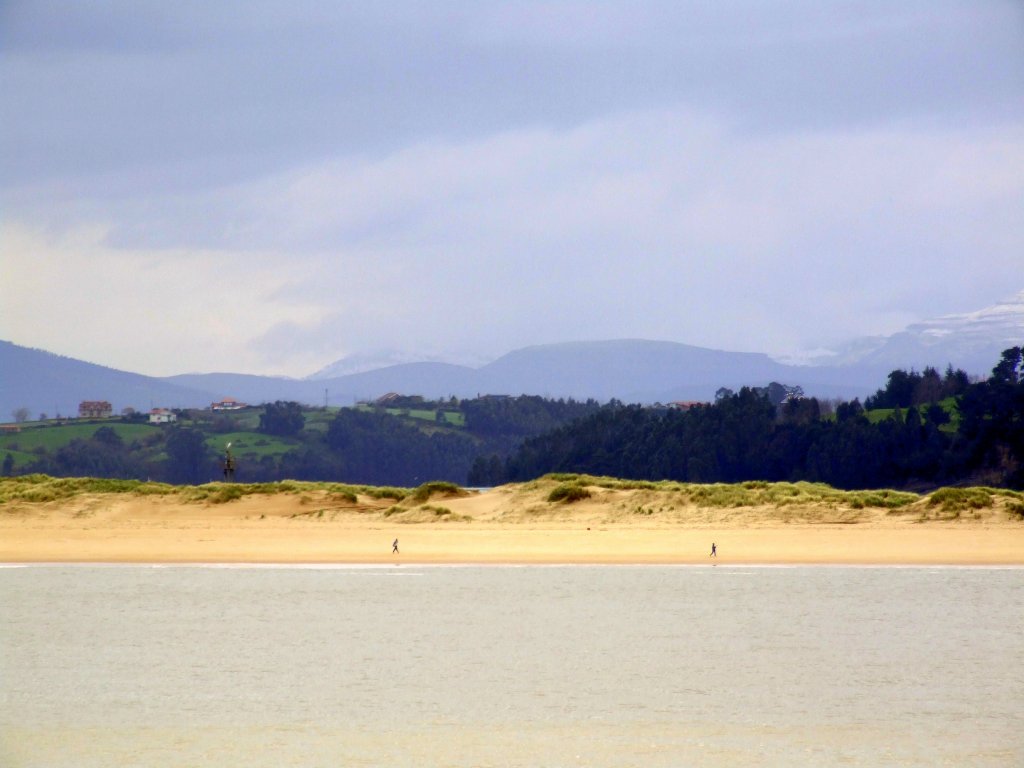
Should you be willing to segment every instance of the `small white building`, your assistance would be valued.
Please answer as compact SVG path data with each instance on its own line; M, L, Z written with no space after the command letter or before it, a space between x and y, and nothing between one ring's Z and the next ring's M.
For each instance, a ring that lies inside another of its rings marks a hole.
M702 401L673 401L668 403L668 407L673 410L688 411L694 408L709 405L709 403Z
M232 398L228 397L222 400L222 401L211 403L211 411L227 411L240 410L248 406L247 405Z
M162 408L154 408L149 413L149 423L154 424L162 424L176 422L178 416L168 409Z

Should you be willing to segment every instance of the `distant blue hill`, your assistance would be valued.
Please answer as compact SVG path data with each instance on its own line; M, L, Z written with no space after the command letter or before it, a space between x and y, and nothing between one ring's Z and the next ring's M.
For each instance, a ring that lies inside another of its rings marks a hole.
M206 407L213 401L228 397L255 404L276 400L293 400L313 404L350 405L359 400L373 399L389 392L437 397L473 397L486 394L533 394L551 397L650 403L677 400L711 400L719 387L764 386L772 381L803 386L807 393L825 397L862 397L884 383L884 373L846 368L804 367L781 364L762 354L725 352L670 342L623 340L542 345L516 350L479 369L443 363L407 363L330 379L305 380L226 373L190 374L158 378L121 371L0 341L0 420L10 420L14 408L28 407L34 419L39 413L75 415L80 400L108 400L117 412L128 405L142 411L154 407Z
M346 405L392 392L429 397L472 397L485 394L522 394L645 403L712 399L719 387L763 386L771 382L802 386L808 395L830 398L864 397L883 386L891 369L955 366L972 375L987 375L1004 349L1024 343L1024 292L975 312L941 317L912 325L892 336L862 339L812 360L813 365L786 365L763 354L720 351L666 341L624 340L549 344L514 350L488 364L474 367L437 362L387 363L404 358L400 353L345 357L304 380L225 373L192 374L160 378L142 376L0 341L0 421L11 419L14 408L27 407L34 418L40 413L76 414L80 400L109 400L117 413L122 407L204 407L227 396L254 404L281 399L317 404ZM333 370L358 372L323 379ZM366 369L376 358L382 367Z
M848 371L783 365L762 354L725 352L669 342L621 340L540 345L513 351L480 368L429 362L407 363L329 379L307 380L280 379L232 374L194 374L170 377L166 380L189 388L218 391L249 403L291 398L311 404L323 403L326 396L331 405L347 405L391 392L422 395L429 398L472 397L488 394L529 394L557 398L596 399L602 402L612 399L645 403L687 399L711 400L719 387L763 386L773 381L799 385L822 396L864 396L883 382L872 379L870 383L851 378Z
M28 408L33 420L43 412L50 416L77 416L79 403L84 400L105 400L112 403L115 414L128 405L142 411L154 407L184 407L210 403L216 398L214 393L187 387L165 380L122 371L31 348L22 347L6 341L0 341L0 422L13 420L13 410L24 407Z
M351 405L357 401L373 399L390 392L422 395L427 397L468 396L475 393L476 370L445 363L407 363L330 379L303 380L226 373L190 374L168 377L165 381L188 388L220 392L222 396L230 396L244 402L259 403L277 400L293 400L310 404L323 404L326 395L330 405Z
M637 340L578 342L534 346L511 352L478 370L486 389L513 394L526 392L556 397L568 395L606 400L614 398L627 402L647 402L677 399L710 399L719 387L737 388L744 385L763 385L775 380L792 379L795 375L793 368L774 362L767 355L718 351L672 342Z

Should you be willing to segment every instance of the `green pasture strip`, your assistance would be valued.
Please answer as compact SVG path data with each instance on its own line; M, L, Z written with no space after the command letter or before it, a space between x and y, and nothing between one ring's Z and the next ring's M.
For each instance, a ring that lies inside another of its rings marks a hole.
M0 448L0 462L6 459L6 455L10 454L14 463L12 468L17 469L27 465L39 458L37 455L17 450L4 449Z
M255 431L259 428L260 416L264 410L260 409L248 409L240 411L204 412L198 414L198 418L191 420L186 419L181 422L195 426L209 432L214 424L222 424L226 422L231 425L233 431L244 432Z
M207 435L205 441L207 447L217 454L224 453L228 441L232 443L231 449L233 454L238 455L273 456L285 454L301 444L298 440L288 439L256 432L239 431L230 433Z
M335 417L340 409L335 407L330 407L327 409L320 408L313 410L304 410L303 414L305 418L305 426L307 429L311 427L322 427L325 429Z
M384 411L390 415L402 418L415 419L430 422L437 422L437 409L413 409L385 408ZM449 426L460 427L465 427L465 417L463 412L443 410L444 423ZM365 412L372 412L378 410L375 406L361 404L353 407L357 410Z
M865 418L872 424L876 424L888 420L893 416L895 409L889 408L880 408L878 409L868 410L864 412Z
M435 409L410 409L406 412L398 409L388 409L388 412L400 416L406 415L410 418L436 423L438 411ZM461 412L445 411L441 411L443 421L446 425L461 427L465 427L465 417Z
M326 412L322 409L317 410L303 411L304 421L303 431L324 434L327 432L330 423L334 417L333 413Z
M125 423L112 421L104 423L67 423L59 425L24 429L20 432L0 435L0 451L9 450L11 445L16 445L18 451L29 452L40 447L51 453L75 439L90 439L100 427L108 427L114 430L126 444L160 432L160 428L154 425Z
M423 420L436 421L436 410L420 409L409 409L408 414L409 417Z
M959 430L961 419L961 415L955 397L950 397L938 402L949 414L951 419L949 423L941 427L941 431L954 433Z
M465 417L462 412L454 411L444 411L443 413L445 421L452 426L461 427L465 427Z
M960 416L955 397L949 397L937 402L949 415L951 420L949 424L943 425L943 430L955 431L960 422ZM874 425L892 417L897 409L893 408L879 408L863 412L865 416ZM923 419L931 403L923 403L915 406ZM909 408L899 408L905 418Z

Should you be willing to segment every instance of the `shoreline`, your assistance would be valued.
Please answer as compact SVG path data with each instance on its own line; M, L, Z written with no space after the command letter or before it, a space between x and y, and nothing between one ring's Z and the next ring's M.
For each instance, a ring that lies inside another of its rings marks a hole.
M1024 526L980 527L937 524L916 527L820 526L686 528L668 525L640 528L624 524L602 527L525 527L520 524L475 527L471 524L408 524L391 526L344 521L317 523L305 521L265 526L251 521L193 521L189 524L162 525L136 521L100 522L86 526L70 521L35 521L0 525L0 563L15 564L263 565L354 566L427 565L471 566L574 565L798 566L1024 566ZM400 555L389 552L393 538L400 539ZM707 554L713 541L720 552L713 561Z
M401 567L422 569L527 568L567 569L572 568L655 568L706 569L720 567L727 570L814 569L846 569L909 570L923 569L954 570L1024 570L1024 563L833 563L829 562L773 563L725 563L717 564L641 562L442 562L364 563L340 562L285 562L123 561L74 561L44 561L0 562L0 570L43 568L144 568L163 569L184 568L220 570L382 570Z
M248 495L222 503L174 496L90 491L50 501L15 500L0 504L0 564L252 565L339 566L439 565L452 566L668 565L705 566L1024 566L1024 521L1016 507L1018 497L993 496L987 506L949 510L922 497L898 508L854 506L850 496L801 498L798 503L752 498L742 504L710 506L674 490L589 486L590 497L572 504L552 502L548 495L557 482L544 480L478 492L461 491L398 502L361 493L357 498L303 486L298 491ZM401 542L398 556L390 551L393 540ZM804 487L786 486L769 489L807 491ZM719 557L708 557L714 542Z

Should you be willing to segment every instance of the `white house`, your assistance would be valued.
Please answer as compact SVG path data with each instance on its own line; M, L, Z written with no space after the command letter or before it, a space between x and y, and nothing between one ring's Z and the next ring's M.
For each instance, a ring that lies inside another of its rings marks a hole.
M160 424L176 422L178 417L168 409L162 408L154 408L149 413L149 423L154 424Z
M211 410L216 411L240 410L248 406L247 405L232 398L228 397L223 399L222 401L211 403Z

